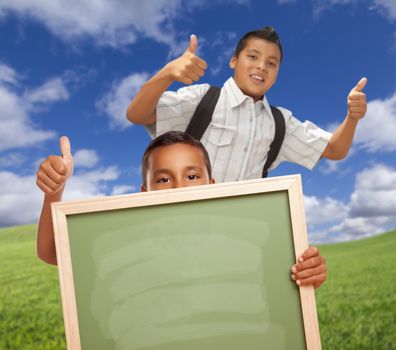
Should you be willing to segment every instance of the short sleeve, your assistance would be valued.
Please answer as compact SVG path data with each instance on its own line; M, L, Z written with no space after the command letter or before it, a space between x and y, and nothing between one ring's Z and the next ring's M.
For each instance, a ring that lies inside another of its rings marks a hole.
M279 108L284 116L286 123L286 128L285 137L281 149L277 158L271 167L274 168L282 162L287 161L299 164L311 170L316 166L332 135L332 134L320 128L310 121L306 121L302 122L295 118L290 111L284 108Z
M166 91L161 97L157 105L156 114L156 123L145 126L146 129L151 137L153 138L166 132L172 130L185 131L199 103L209 88L210 84L201 84L197 85L193 85L181 88L175 92L173 91Z

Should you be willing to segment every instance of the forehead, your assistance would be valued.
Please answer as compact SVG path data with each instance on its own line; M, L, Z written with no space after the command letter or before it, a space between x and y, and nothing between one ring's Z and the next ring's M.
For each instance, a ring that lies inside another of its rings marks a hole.
M281 55L280 50L277 44L268 40L260 38L253 37L248 39L247 39L246 43L242 51L253 51L270 56L276 57L279 61Z
M178 144L156 147L151 153L148 159L148 164L151 171L153 168L164 167L170 168L175 166L179 167L184 166L201 166L205 163L203 153L201 149L195 146L187 144Z

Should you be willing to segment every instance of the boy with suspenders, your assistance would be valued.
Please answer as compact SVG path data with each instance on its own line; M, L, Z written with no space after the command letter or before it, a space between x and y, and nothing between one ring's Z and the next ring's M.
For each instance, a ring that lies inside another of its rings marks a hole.
M221 89L210 89L209 84L191 85L203 76L208 64L196 55L197 45L197 38L192 34L189 48L178 58L170 62L142 86L128 107L127 116L132 123L145 125L150 135L154 137L170 130L186 131L200 140L208 151L213 169L213 176L217 182L235 181L265 177L269 168L273 168L283 161L290 161L312 169L321 157L336 160L343 159L348 153L358 121L366 113L366 98L362 90L367 82L366 78L361 79L348 96L348 108L347 115L342 123L332 135L310 122L299 122L288 109L270 107L265 95L276 81L282 57L282 47L277 34L273 28L267 27L246 34L241 38L230 61L230 66L234 71L234 78L229 78ZM175 81L190 85L173 92L165 90Z

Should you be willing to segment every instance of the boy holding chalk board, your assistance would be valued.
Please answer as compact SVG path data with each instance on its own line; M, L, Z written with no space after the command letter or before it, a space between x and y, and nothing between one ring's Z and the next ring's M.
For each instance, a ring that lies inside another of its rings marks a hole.
M144 153L142 165L142 191L149 191L210 184L215 182L212 175L208 153L201 143L184 132L172 131L155 138L149 145ZM60 137L60 145L62 156L56 156L52 155L42 162L37 174L37 185L45 193L43 206L39 222L37 236L37 251L39 258L50 264L57 264L51 210L51 203L61 201L63 192L67 180L73 173L73 161L68 137ZM292 278L299 286L312 285L317 288L325 281L327 271L325 261L316 247L311 246L298 258L299 262L292 267Z

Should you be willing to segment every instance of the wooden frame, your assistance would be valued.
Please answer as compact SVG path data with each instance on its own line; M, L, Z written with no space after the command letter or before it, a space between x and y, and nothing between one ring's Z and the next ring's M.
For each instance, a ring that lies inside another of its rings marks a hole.
M183 188L175 190L167 190L126 195L106 197L89 200L53 203L52 211L62 299L67 346L69 350L81 350L79 324L77 314L76 298L68 233L68 217L77 214L98 212L138 207L142 207L203 200L280 191L287 191L289 200L290 218L292 227L295 253L295 260L308 246L301 180L299 175L293 175L266 179ZM301 311L304 325L306 346L308 350L321 349L319 330L316 308L314 291L313 287L300 287Z

